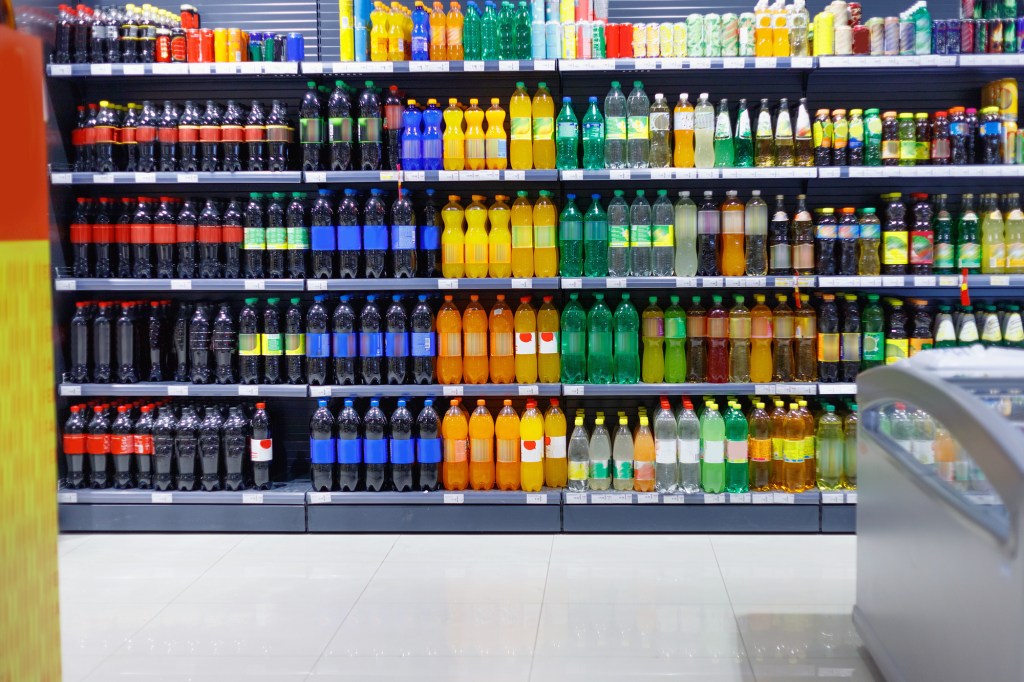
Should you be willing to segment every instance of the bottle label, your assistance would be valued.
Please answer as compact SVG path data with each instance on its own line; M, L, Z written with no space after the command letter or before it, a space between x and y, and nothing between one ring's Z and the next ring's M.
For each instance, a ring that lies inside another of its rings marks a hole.
M730 316L728 325L730 338L735 341L744 341L751 338L752 326L751 318L742 316Z
M487 356L487 332L482 331L480 332L464 332L464 357L474 357Z
M239 356L257 356L261 354L261 350L259 341L260 337L258 334L239 333L238 337L239 347Z
M550 355L559 353L559 332L540 332L538 335L538 354Z
M985 259L989 268L994 269L1000 269L1005 268L1005 243L995 243L989 245L988 254Z
M994 344L999 344L1002 340L1002 336L998 319L996 315L987 314L983 319L983 324L981 332L981 340L987 343Z
M310 246L309 233L308 229L304 227L286 227L287 248L290 250L309 250Z
M725 445L725 441L708 441L702 439L703 447L703 454L702 458L705 463L712 464L720 464L724 462Z
M1006 267L1011 268L1024 268L1024 243L1020 242L1006 243Z
M959 340L960 345L964 345L977 342L979 339L978 331L972 315L970 321L963 323L959 333L958 342Z
M412 439L399 439L393 438L389 440L390 448L390 462L393 464L412 464L415 458L414 453L414 443Z
M273 439L262 439L250 438L250 457L252 462L271 462L273 459Z
M336 446L334 438L323 440L310 438L310 459L312 464L334 464L336 461Z
M266 127L266 133L268 142L276 142L288 144L293 143L294 130L291 126L276 124L268 124Z
M135 445L135 455L152 455L154 451L153 435L145 434L136 434L134 439Z
M951 151L950 140L945 138L938 139L933 139L931 147L931 158L937 160L948 160L951 155Z
M266 230L266 246L267 250L287 250L287 235L285 227L268 227Z
M837 333L818 333L817 358L818 362L839 362L840 358L840 335Z
M785 243L771 245L770 250L772 269L783 270L788 270L792 268L792 262L791 260L792 250L789 244Z
M700 440L677 439L677 452L679 464L697 464L700 460Z
M279 333L274 334L260 334L260 346L262 355L269 356L278 356L283 354L283 336Z
M720 219L720 213L717 211L698 211L697 216L697 234L717 235L721 232Z
M511 137L512 141L528 141L532 139L531 130L531 118L527 117L512 117L510 121Z
M980 244L969 242L959 244L957 268L975 269L979 269L981 265L981 248Z
M266 230L263 228L250 228L248 227L243 229L243 249L248 250L266 250Z
M652 225L652 245L655 247L674 247L674 234L672 225Z
M332 351L333 357L340 358L352 358L357 357L356 346L356 334L352 332L334 332L332 335Z
M519 461L519 439L507 439L497 438L495 453L496 462L503 463L514 463Z
M900 142L897 140L884 140L881 144L881 158L884 160L898 160L900 157Z
M862 222L859 226L859 235L861 239L873 239L877 240L881 238L881 227L880 223L870 222Z
M359 332L359 353L361 357L383 357L383 334L378 332Z
M385 464L387 461L388 440L383 438L379 439L371 439L367 438L363 440L364 452L364 462L367 464Z
M328 141L330 144L351 143L353 139L353 120L350 118L333 117L328 119Z
M885 231L884 238L883 263L887 265L904 265L908 264L908 231Z
M845 118L843 118L833 123L833 145L835 149L842 149L847 147L850 134L849 123Z
M1006 321L1006 328L1003 336L1003 340L1008 343L1019 344L1024 341L1024 326L1021 317L1019 313L1014 312L1007 314Z
M409 335L405 332L387 332L384 337L385 345L385 353L386 357L396 357L403 358L409 356Z
M289 356L306 356L306 339L304 334L300 333L285 333L284 338L285 346L284 355Z
M852 149L863 147L864 135L865 131L863 119L852 119L849 123L849 147Z
M603 143L605 136L605 123L600 121L596 122L583 120L583 136L584 142L592 142Z
M773 437L771 443L772 461L781 461L784 459L783 454L785 440L782 438Z
M299 118L299 139L301 144L322 144L323 140L321 119L317 118Z
M667 317L664 321L665 337L667 340L672 339L685 339L686 337L685 319L682 317Z
M614 469L614 478L622 480L633 478L634 473L633 470L634 464L632 460L623 461L621 460L613 460L612 464Z
M616 331L614 335L615 347L615 355L619 356L622 355L629 357L635 357L638 352L638 342L636 333L633 331Z
M486 159L486 149L485 140L481 138L467 138L465 141L465 157L468 159Z
M535 117L532 122L533 139L538 141L549 140L553 139L554 135L554 119L551 117Z
M362 246L361 231L359 226L337 226L337 238L338 250L343 251L358 251L362 250Z
M744 232L744 211L740 210L734 211L723 211L721 218L721 230L722 234L731 234L742 235Z
M380 143L382 138L381 134L382 120L376 117L366 118L360 117L358 120L358 134L360 143Z
M627 248L630 244L630 229L629 225L608 225L608 231L609 247Z
M841 222L838 226L838 235L840 239L857 239L860 235L860 226L857 222Z
M382 225L363 225L362 232L363 248L366 250L374 250L385 251L388 247L388 231L386 226Z
M649 131L652 131L662 133L668 133L670 129L670 116L668 112L652 112L649 117Z
M64 434L62 441L63 451L65 455L81 455L86 453L86 438L84 434Z
M784 439L782 448L783 460L787 463L802 463L804 459L804 439L797 440L791 439Z
M441 462L441 443L439 439L435 438L430 439L416 438L417 462L424 464L436 464Z
M676 439L668 440L655 440L655 460L657 464L675 464L677 461L677 454Z
M607 117L605 122L606 132L606 140L626 140L626 117Z
M607 460L589 460L588 465L588 476L593 479L600 480L609 479L609 464Z
M772 455L772 439L758 439L750 438L748 441L748 452L750 461L757 462L767 462L771 461Z
M949 345L956 345L956 334L952 320L948 315L941 315L938 319L935 334L935 343L945 343Z
M769 315L751 317L750 332L751 339L771 339L773 335L773 318Z
M966 122L950 122L950 132L951 136L956 136L963 137L967 136L968 132L968 126Z
M416 250L416 226L412 225L395 225L391 227L391 248L394 250Z
M513 248L529 248L533 247L533 226L528 224L526 225L512 225L512 244Z
M835 223L827 222L818 222L816 229L816 235L817 239L835 239L838 235L837 225Z
M439 356L444 357L462 357L462 334L459 332L444 332L438 333L439 347Z
M803 440L803 461L814 460L816 451L816 437L812 435L810 436L805 436Z
M306 333L306 353L307 357L330 357L331 345L331 335L328 333Z
M436 344L435 333L431 332L412 332L410 336L411 354L412 357L434 357Z
M546 436L544 440L544 454L547 459L565 459L567 450L567 441L566 436Z
M911 338L909 341L909 355L912 356L923 350L931 349L934 346L932 338ZM998 322L997 324L997 335L998 333ZM998 339L1001 340L1001 335Z
M932 265L934 258L934 243L933 245L934 233L930 230L910 231L910 243L909 262L912 264L923 264Z
M587 479L588 475L588 462L569 461L568 464L568 479L574 481L583 481Z
M727 440L725 444L725 450L727 461L734 464L742 464L748 462L748 444L747 440L737 441Z
M909 339L900 339L886 338L884 343L885 353L885 364L892 364L907 357L909 353Z
M812 126L813 143L815 148L822 149L831 149L833 142L833 127L831 121L815 120Z
M419 233L421 248L425 250L436 250L440 248L440 229L434 225L424 225L419 227ZM340 236L339 238L339 248L341 247Z
M267 140L266 127L262 125L246 125L244 128L244 138L247 143L261 143ZM164 142L163 135L165 129L161 129L160 134L161 142Z
M608 239L608 223L604 220L586 220L584 223L584 232L583 237L586 242L598 241L604 241Z
M578 124L574 122L569 121L567 122L558 122L558 139L567 139L576 140L578 135Z
M507 141L503 136L499 138L487 138L485 142L485 151L487 159L507 159Z
M530 440L522 439L520 442L520 454L521 462L526 463L536 463L542 461L544 449L542 440Z
M531 332L517 332L515 335L515 355L536 354L536 335Z
M901 161L916 160L917 156L917 145L915 140L899 140L899 158Z
M514 334L507 332L491 332L491 357L507 357L514 355Z
M199 141L199 127L191 125L179 125L177 129L178 131L178 139L180 143L193 143ZM94 129L95 138L97 142L109 142L113 139L104 139L103 135L104 131L112 131L113 128L98 126Z
M362 461L362 440L357 438L348 440L336 439L337 451L337 460L339 464L360 464Z
M536 249L545 248L554 248L558 245L555 226L534 225L534 245Z
M444 439L444 459L445 463L459 463L467 461L467 441L464 439L450 440L452 439Z
M710 130L714 128L715 124L715 116L712 110L707 110L694 113L694 129Z
M884 360L885 356L885 350L884 346L885 342L884 333L880 332L864 332L862 338L863 343L862 350L863 360L873 362L880 362Z
M651 240L652 232L651 225L647 224L641 224L637 225L630 225L629 231L630 233L630 245L633 247L647 247L651 246Z
M843 362L859 362L861 359L861 333L841 333L841 352L840 357Z
M583 238L583 222L576 220L569 220L567 221L560 221L558 228L560 241L567 242L581 241Z
M687 111L678 111L674 112L674 129L678 131L684 130L688 130L692 131L694 127L694 112L691 110Z
M134 440L134 436L131 434L120 435L122 434L112 434L110 437L110 453L113 455L128 455L133 454L135 449Z

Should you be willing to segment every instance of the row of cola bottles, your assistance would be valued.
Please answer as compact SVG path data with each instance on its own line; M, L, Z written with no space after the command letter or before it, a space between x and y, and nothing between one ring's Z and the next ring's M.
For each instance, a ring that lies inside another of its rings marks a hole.
M125 383L173 381L197 384L286 384L391 385L434 383L436 344L434 315L425 295L420 295L407 314L405 297L393 295L389 306L383 298L370 293L357 313L351 297L344 294L331 311L325 295L317 295L307 310L299 298L291 298L282 315L280 298L269 298L261 305L256 298L247 298L236 316L230 303L151 301L79 301L69 325L69 360L65 379L71 383Z
M247 201L164 197L123 197L118 201L109 197L77 199L70 227L72 275L77 278L250 278L383 278L441 277L441 211L434 199L434 189L426 189L424 202L417 210L406 188L390 202L385 190L373 189L363 198L355 189L346 189L335 210L333 192L321 189L310 207L304 193L251 193Z
M94 402L72 405L63 429L62 446L66 468L64 488L134 488L167 491L270 489L273 457L273 440L265 403L235 404L184 402L162 400L152 403Z

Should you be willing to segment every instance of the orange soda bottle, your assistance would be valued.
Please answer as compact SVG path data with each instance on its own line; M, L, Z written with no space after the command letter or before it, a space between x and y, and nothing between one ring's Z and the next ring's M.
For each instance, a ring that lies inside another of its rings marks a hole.
M452 1L446 19L446 44L447 50L446 59L453 61L459 61L464 60L464 16L461 12L459 2ZM439 4L435 2L435 8Z
M487 382L489 372L488 361L487 333L488 321L486 312L479 302L479 296L475 294L470 296L470 302L465 309L462 322L463 334L463 371L465 384L483 384Z
M469 420L469 432L470 452L469 473L470 485L473 490L489 490L493 488L495 479L494 456L494 438L495 428L494 421L485 404L485 400L479 399L476 407Z
M505 399L495 423L496 449L496 463L495 476L497 488L501 490L519 490L521 477L520 464L520 420L518 415L512 407L512 401Z
M744 222L745 206L737 198L737 190L728 190L726 199L721 208L721 229L723 245L721 269L724 276L740 277L745 274L746 264L744 248Z
M511 250L512 238L509 225L510 223L511 213L507 203L509 197L504 195L495 195L495 202L488 210L488 217L490 224L490 230L488 234L488 275L493 278L508 278L511 274Z
M453 398L442 422L443 454L444 463L443 472L443 484L446 490L464 490L468 485L469 471L467 453L468 426L464 411L459 405L459 401Z
M766 383L772 380L773 371L772 354L773 316L771 310L766 306L764 294L754 294L756 305L750 310L751 318L751 343L750 370L750 380L755 383Z
M513 313L505 301L504 294L497 294L496 302L491 310L489 319L490 335L490 381L495 384L503 384L512 383L515 378L515 361L514 357L515 337Z
M514 320L515 338L515 371L517 384L530 384L537 382L537 347L536 340L537 324L536 313L530 304L531 296L525 296L520 298L520 305L515 314Z
M550 406L544 417L544 462L545 486L552 488L560 488L565 487L567 480L567 457L566 418L564 412L560 409L558 398L550 398Z
M538 343L537 365L538 381L542 383L557 383L560 379L559 316L558 310L552 304L553 296L544 296L542 304L537 314Z
M462 382L463 374L462 331L462 318L458 310L452 301L452 296L446 295L436 317L436 325L438 337L438 354L436 366L437 381L441 384L457 384Z
M539 411L535 400L529 399L520 422L520 436L521 486L523 491L530 492L540 491L543 486L544 478L544 419Z
M640 492L654 492L655 480L655 460L656 455L654 438L646 411L640 413L639 424L634 435L633 471L634 479L634 490Z
M435 1L429 17L430 34L429 55L431 61L443 61L447 59L446 32L446 16L441 2Z

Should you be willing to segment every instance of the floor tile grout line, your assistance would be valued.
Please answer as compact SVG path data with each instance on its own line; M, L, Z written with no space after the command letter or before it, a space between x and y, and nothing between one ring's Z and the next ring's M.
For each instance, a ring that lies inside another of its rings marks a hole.
M729 607L733 617L733 621L740 638L745 654L744 659L753 682L758 682L753 669L750 652L742 629L737 618L735 609L721 563L716 550L713 536L707 535L716 564L718 568L721 579L729 601Z
M539 642L539 636L544 610L546 596L546 592L550 576L551 562L553 557L554 543L556 539L556 535L550 535L551 542L547 564L547 569L545 572L545 582L542 592L540 608L538 614L534 643L532 648L530 662L530 667L527 679L528 682L532 679L534 663L536 658L537 647Z

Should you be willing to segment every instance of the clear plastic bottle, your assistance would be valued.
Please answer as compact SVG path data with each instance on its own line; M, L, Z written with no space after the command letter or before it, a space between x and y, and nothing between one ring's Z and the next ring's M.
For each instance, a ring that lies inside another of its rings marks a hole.
M650 147L649 154L649 165L653 168L666 168L672 166L671 129L671 110L663 93L657 93L653 102L650 107L649 124Z
M613 81L609 92L605 98L604 105L605 127L604 158L604 166L608 169L621 169L627 167L626 154L627 130L627 102L618 81Z
M605 120L597 105L598 97L590 97L588 101L588 108L582 122L583 162L583 168L587 170L599 170L605 168Z
M584 424L584 417L580 409L574 421L574 429L567 447L568 471L568 477L567 486L568 490L576 492L586 491L588 487L588 469L590 461L590 440Z
M631 261L630 268L630 275L640 277L652 275L652 233L651 225L652 213L651 206L645 196L644 189L636 190L636 196L629 209L629 226Z
M625 193L621 190L614 190L614 197L609 203L607 213L608 237L608 266L607 275L613 277L624 277L630 274L631 266L630 239L630 209L623 197Z
M610 467L612 456L612 445L610 435L605 423L604 413L598 412L593 432L590 438L589 449L588 486L590 490L599 491L604 491L609 489L611 485L611 474Z
M694 109L694 168L711 168L716 165L715 138L715 115L714 108L708 100L708 93L701 93Z
M674 269L674 262L675 250L674 243L675 231L674 227L675 209L667 196L667 190L658 190L658 197L655 201L651 211L652 215L651 240L651 275L658 277L672 276Z
M653 429L655 445L655 489L662 493L675 493L678 488L678 460L677 456L678 442L678 436L676 419L672 412L667 398L663 396L660 401L660 407L655 416Z
M744 240L746 271L747 276L763 276L767 274L768 268L767 240L768 222L768 210L767 205L760 195L760 190L752 190L750 199L745 206L744 231L745 240Z
M582 277L584 268L584 217L575 203L576 194L566 194L567 201L559 217L558 231L559 251L559 276L564 277Z
M612 483L614 490L626 491L633 490L634 484L634 439L628 427L628 420L625 414L620 413L618 420L619 424L612 446L612 459L614 467L614 478Z
M674 272L676 276L691 277L696 274L698 265L697 256L697 206L690 197L690 191L679 191L679 198L674 207L674 240L675 244L674 265Z
M677 419L677 452L679 468L679 491L688 494L694 494L701 491L701 425L690 400L684 399L682 407L679 412Z
M573 110L571 98L567 96L562 98L563 105L556 122L556 168L560 170L567 170L579 168L579 122Z
M751 315L749 309L744 305L744 296L735 296L735 304L729 313L729 380L734 383L750 383L751 326Z
M719 257L719 245L721 238L721 221L722 215L711 191L707 189L704 193L704 199L697 211L697 276L716 276L720 274Z

